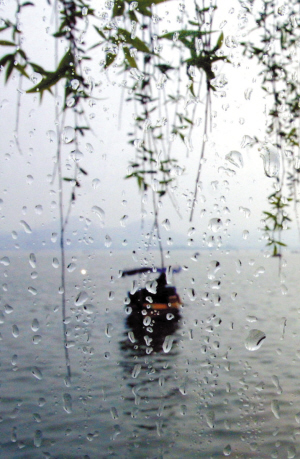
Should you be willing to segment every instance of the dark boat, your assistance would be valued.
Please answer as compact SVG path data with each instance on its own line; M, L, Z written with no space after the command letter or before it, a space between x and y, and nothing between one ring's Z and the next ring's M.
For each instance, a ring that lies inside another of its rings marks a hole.
M182 303L175 287L168 284L165 269L161 269L159 277L151 283L151 288L142 288L133 293L128 293L130 301L130 306L132 309L132 314L141 316L141 318L145 315L152 317L171 319L179 316ZM142 268L138 270L125 271L122 275L128 275L135 274L138 272L154 272L150 269ZM181 268L173 269L173 272L179 272Z

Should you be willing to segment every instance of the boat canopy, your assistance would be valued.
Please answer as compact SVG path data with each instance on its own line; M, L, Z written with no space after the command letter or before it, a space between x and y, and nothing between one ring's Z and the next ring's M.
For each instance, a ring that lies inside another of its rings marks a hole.
M145 273L161 273L165 272L170 271L173 273L178 273L183 269L179 266L175 266L177 267L160 268L152 267L147 267L137 268L129 270L124 270L122 273L122 277L128 276Z

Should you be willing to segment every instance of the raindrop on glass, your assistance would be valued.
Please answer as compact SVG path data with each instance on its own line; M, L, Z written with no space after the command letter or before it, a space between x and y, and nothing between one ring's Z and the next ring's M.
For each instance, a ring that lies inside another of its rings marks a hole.
M247 350L251 351L255 351L259 349L261 346L266 336L262 331L256 329L252 329L249 333L247 338L245 342L245 346Z

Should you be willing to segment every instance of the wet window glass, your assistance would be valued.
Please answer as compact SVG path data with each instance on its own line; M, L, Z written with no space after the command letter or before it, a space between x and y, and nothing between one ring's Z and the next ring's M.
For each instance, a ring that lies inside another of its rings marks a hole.
M299 1L222 0L181 1L9 0L0 2L0 130L1 134L0 231L0 456L7 459L206 458L255 458L292 459L299 456L300 406L298 399L299 335L299 111Z

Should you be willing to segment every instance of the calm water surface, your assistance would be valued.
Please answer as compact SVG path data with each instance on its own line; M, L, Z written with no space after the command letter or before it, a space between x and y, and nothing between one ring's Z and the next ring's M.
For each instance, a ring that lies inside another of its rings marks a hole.
M2 288L0 308L1 355L0 396L0 457L19 459L53 458L60 459L148 458L181 459L233 457L238 458L300 458L300 337L299 270L300 254L286 255L280 276L278 272L278 260L255 253L202 253L198 256L191 252L174 252L169 260L172 265L179 264L185 268L173 279L184 304L180 321L154 322L148 329L129 320L124 309L124 301L134 279L119 277L119 270L137 266L130 253L122 252L72 256L68 254L68 263L75 263L76 269L67 275L67 327L72 376L70 383L66 378L59 287L59 270L52 266L53 254L38 254L35 269L29 263L29 254L10 255L10 265L0 265ZM266 336L257 350L250 351L244 345L252 329L260 330ZM80 307L75 307L75 301L81 291L88 293L88 314ZM163 342L170 344L164 353Z

